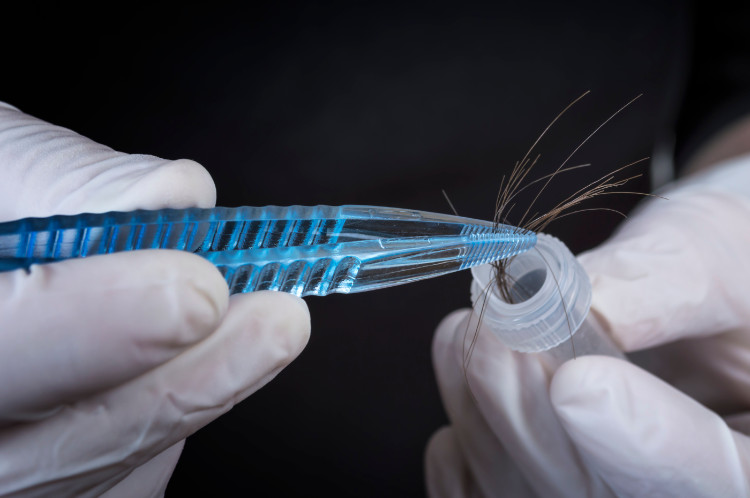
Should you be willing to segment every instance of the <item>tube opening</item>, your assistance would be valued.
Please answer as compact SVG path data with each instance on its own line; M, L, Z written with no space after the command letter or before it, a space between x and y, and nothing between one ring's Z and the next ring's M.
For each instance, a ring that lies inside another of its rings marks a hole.
M512 300L513 301L507 304L518 304L528 300L540 291L545 281L547 272L546 269L534 269L526 273L519 278L515 279L510 290Z
M527 301L540 292L547 278L548 270L547 266L542 258L535 252L528 252L510 259L506 269L506 275L511 284L509 289L510 293L511 301L509 302L502 298L501 293L497 292L498 297L505 303L509 305L517 305Z

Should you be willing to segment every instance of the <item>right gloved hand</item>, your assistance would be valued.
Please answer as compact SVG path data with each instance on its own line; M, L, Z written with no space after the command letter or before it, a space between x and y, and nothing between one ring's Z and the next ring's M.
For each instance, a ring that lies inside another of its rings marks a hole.
M569 360L557 369L548 356L511 352L483 325L474 345L470 344L475 327L464 310L450 315L439 326L433 342L433 356L440 392L452 425L437 432L430 441L426 457L427 486L431 496L635 496L750 496L750 387L750 156L743 156L680 183L664 193L668 200L652 199L628 219L610 240L579 258L591 278L593 289L592 309L621 348L628 352L647 349L640 361L651 372L616 358L592 356ZM464 354L473 346L473 354L465 372Z
M0 496L161 496L179 456L185 438L264 385L300 353L309 336L309 316L303 300L283 293L261 292L229 297L226 283L215 267L201 257L178 251L152 250L97 256L0 274ZM214 185L206 170L190 160L171 161L116 152L65 129L42 122L0 102L0 220L69 213L193 206L210 207L215 203Z

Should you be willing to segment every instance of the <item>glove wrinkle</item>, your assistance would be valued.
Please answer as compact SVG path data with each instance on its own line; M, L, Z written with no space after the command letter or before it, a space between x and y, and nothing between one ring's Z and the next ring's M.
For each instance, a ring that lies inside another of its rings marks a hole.
M155 456L147 462L129 472L126 477L104 493L101 497L108 498L116 498L121 497L129 498L133 496L144 497L159 497L164 495L170 477L176 465L185 442L183 440Z

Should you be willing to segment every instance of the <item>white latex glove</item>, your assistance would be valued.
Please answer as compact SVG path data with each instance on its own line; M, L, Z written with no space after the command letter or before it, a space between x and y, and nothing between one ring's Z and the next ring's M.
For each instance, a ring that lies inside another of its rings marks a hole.
M161 496L182 449L185 438L267 383L302 350L309 336L309 317L304 301L283 293L263 292L229 297L227 287L219 272L208 261L186 252L155 250L106 255L33 267L0 275L0 496ZM214 205L216 192L209 174L198 163L119 153L67 130L35 119L5 104L0 109L0 220L78 212Z
M503 346L490 330L481 327L468 372L463 371L464 342L470 340L477 326L467 311L459 311L444 319L434 337L433 356L439 387L451 425L438 431L429 442L426 457L426 484L431 496L538 496L543 497L620 496L731 497L750 496L750 440L744 433L750 429L750 230L750 157L744 156L716 166L711 172L684 180L663 193L669 200L650 199L626 222L611 240L579 258L593 281L593 310L625 352L651 348L639 361L665 380L631 363L609 357L591 356L570 360L556 370L549 357L516 353Z

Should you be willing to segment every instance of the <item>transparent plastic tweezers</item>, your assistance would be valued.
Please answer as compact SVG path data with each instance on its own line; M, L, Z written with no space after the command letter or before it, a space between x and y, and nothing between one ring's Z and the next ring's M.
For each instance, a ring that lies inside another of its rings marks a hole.
M537 235L516 227L454 216L404 209L369 206L268 206L264 207L170 209L55 216L46 218L32 218L0 223L0 272L68 259L140 249L173 249L193 252L211 261L224 274L232 293L260 290L276 290L303 296L367 291L428 278L513 256L534 247Z

